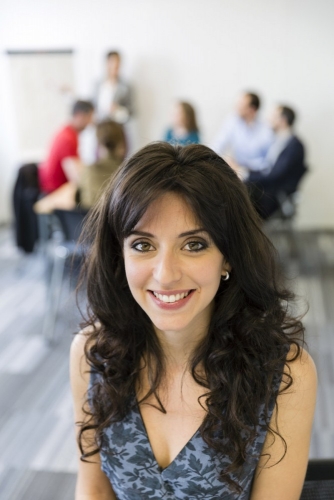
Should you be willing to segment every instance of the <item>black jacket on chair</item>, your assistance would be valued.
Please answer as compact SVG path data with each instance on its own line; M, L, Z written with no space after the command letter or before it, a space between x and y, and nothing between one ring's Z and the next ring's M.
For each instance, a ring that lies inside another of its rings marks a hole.
M278 157L272 169L268 175L261 174L260 172L251 172L246 184L250 191L251 198L259 212L263 217L267 217L278 208L277 194L282 192L288 195L295 192L301 179L307 170L304 161L304 146L296 136L292 136L286 146Z
M23 249L27 254L33 251L35 243L38 238L38 225L37 216L33 209L33 205L38 199L40 192L38 178L38 166L34 163L26 164L20 167L14 188L13 197L15 224L15 233L17 246Z

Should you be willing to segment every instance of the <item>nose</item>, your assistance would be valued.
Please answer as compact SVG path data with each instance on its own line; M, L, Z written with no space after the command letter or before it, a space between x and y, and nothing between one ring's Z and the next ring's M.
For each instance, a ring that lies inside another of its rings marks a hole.
M153 271L153 276L157 283L159 283L162 287L166 287L171 285L181 280L182 274L181 262L179 257L171 250L166 249L160 251L156 258Z

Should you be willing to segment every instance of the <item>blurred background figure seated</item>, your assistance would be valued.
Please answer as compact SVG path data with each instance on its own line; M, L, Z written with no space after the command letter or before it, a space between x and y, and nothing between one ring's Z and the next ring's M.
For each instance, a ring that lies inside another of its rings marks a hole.
M72 208L72 204L71 197L74 201L74 194L83 166L82 162L79 157L78 146L78 135L93 121L94 107L90 101L77 100L72 107L71 117L68 124L63 127L54 137L49 150L46 160L40 164L37 171L39 195L34 200L35 203L38 197L45 198L44 201L40 200L35 204L31 203L30 211L31 217L35 219L37 213L39 239L42 249L53 232L53 224L54 220L51 215L54 208Z
M199 129L197 124L195 108L190 103L182 101L180 101L175 104L172 117L172 126L165 132L164 140L172 144L184 145L193 144L199 144L200 140Z
M218 154L224 157L225 161L233 168L237 169L238 166L242 166L247 172L256 171L261 171L267 168L265 159L268 151L273 139L272 132L269 126L259 118L259 112L261 105L260 97L255 92L244 92L239 98L236 104L235 113L226 120L212 143L211 148Z
M98 147L97 152L98 159L94 164L84 166L80 175L77 194L80 207L87 209L94 205L97 200L102 187L110 178L115 172L124 159L126 148L126 142L124 130L122 125L110 120L105 120L97 125L96 131Z
M52 192L67 182L72 182L77 183L82 169L82 164L79 157L78 148L78 135L93 121L94 107L91 102L78 100L73 104L71 121L57 133L52 142L47 158L39 167L38 173L39 175L39 183L41 192L47 194Z
M279 209L282 211L281 218L287 218L294 214L295 209L296 191L301 180L307 171L307 168L304 162L304 147L301 141L293 132L293 125L295 121L295 111L288 106L280 105L274 111L271 118L271 125L275 135L274 141L271 146L266 156L267 170L263 172L250 172L246 184L249 190L250 196L253 203L260 216L264 219L267 219Z

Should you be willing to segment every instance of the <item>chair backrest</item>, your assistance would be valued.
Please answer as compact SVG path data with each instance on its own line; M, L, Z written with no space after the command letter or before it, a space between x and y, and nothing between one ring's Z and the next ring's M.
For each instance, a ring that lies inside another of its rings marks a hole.
M82 230L82 226L86 215L87 215L88 211L78 210L80 209L72 210L65 210L55 209L54 214L60 222L62 230L64 234L66 241L74 242L78 241Z
M279 205L278 211L280 218L285 219L290 219L296 216L297 208L300 198L300 192L296 191L290 194L281 191L277 194L277 198Z
M310 460L308 466L305 482L300 500L334 500L334 459L325 459L323 460Z
M309 173L309 168L304 164L302 164L298 172L293 173L295 174L293 178L287 178L287 182L282 184L282 189L271 195L277 200L278 206L277 210L268 218L271 219L286 221L286 220L291 221L295 218L300 199L300 185L302 180L304 180L305 174Z
M38 168L36 163L22 165L18 172L13 193L13 204L15 224L15 233L17 246L21 248L27 253L33 252L35 244L38 239L38 225L37 216L33 209L33 205L37 200L40 192L38 178Z

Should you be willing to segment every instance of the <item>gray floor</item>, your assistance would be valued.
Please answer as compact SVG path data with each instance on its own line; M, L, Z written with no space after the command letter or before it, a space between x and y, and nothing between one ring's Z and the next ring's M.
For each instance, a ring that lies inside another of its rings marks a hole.
M73 333L77 329L80 318L76 310L74 295L65 281L56 328L56 345L50 347L41 336L46 290L44 274L44 262L41 255L23 256L13 245L10 229L0 227L0 313L1 317L0 332L0 500L65 500L74 498L76 459L72 420L72 412L68 376L68 352ZM334 233L298 233L297 238L297 257L291 257L287 239L281 235L273 236L291 285L300 296L298 307L300 311L309 303L309 310L305 318L309 349L316 362L319 376L319 394L310 454L314 458L334 458L334 390Z
M74 494L76 459L73 426L72 405L70 395L68 371L68 354L73 332L77 330L80 317L76 310L74 292L70 289L68 281L64 283L55 335L57 343L51 348L41 336L46 294L44 259L40 256L22 256L12 244L10 231L3 228L0 232L0 312L2 320L0 326L0 448L2 452L0 456L0 500L73 500Z

